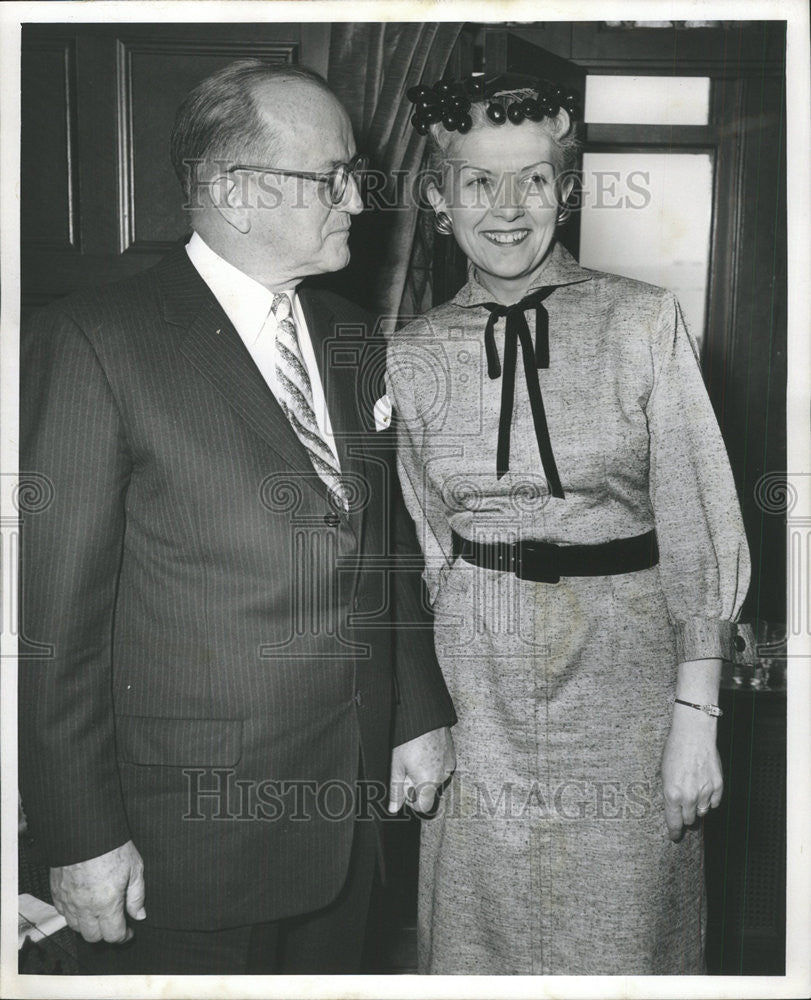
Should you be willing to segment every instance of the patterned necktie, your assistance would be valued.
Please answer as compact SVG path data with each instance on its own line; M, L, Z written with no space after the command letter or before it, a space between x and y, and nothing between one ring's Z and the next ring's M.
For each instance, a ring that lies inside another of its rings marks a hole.
M315 414L311 381L303 360L296 326L293 319L291 301L286 293L276 293L273 298L271 309L277 321L276 356L276 377L280 404L297 436L307 452L315 470L328 489L333 503L348 512L349 506L348 497L342 480L338 463L332 450L321 434Z

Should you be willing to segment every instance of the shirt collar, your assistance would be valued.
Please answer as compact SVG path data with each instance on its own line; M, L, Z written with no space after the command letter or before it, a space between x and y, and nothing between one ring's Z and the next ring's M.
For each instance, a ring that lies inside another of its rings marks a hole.
M567 285L592 280L592 271L582 267L566 249L559 242L555 242L536 279L528 290L527 294L536 289L542 287ZM479 282L475 266L468 263L468 281L452 300L454 304L461 306L474 306L493 301L493 295Z
M217 299L242 340L249 346L256 341L270 312L274 294L258 282L231 264L212 250L199 234L195 231L185 248L191 262ZM295 308L296 294L293 288L285 290Z

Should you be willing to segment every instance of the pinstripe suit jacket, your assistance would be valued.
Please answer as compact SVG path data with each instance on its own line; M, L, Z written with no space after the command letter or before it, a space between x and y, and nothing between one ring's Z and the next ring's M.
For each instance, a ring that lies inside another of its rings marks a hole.
M145 273L92 294L83 293L40 310L23 333L21 401L21 470L43 483L50 500L22 516L20 768L22 794L31 829L49 864L62 865L97 856L132 838L145 860L148 918L158 926L210 929L264 921L320 908L336 896L346 873L354 820L345 792L357 778L358 760L383 795L391 746L455 720L427 628L392 630L391 621L420 621L418 575L394 571L394 553L418 552L409 521L392 514L401 507L387 432L373 433L374 370L382 374L382 352L369 337L369 317L329 292L302 291L301 300L316 350L343 469L357 495L350 515L337 517L328 505L326 490L233 327L181 247Z

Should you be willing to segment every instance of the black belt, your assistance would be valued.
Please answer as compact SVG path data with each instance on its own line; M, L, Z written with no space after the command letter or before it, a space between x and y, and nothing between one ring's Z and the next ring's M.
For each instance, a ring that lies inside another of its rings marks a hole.
M492 543L472 542L452 531L453 554L478 567L505 572L513 572L518 578L537 582L558 583L561 577L574 576L599 576L629 573L653 567L659 562L659 555L655 530L640 535L596 544L559 545L552 543L530 540L521 540L515 543L496 542Z

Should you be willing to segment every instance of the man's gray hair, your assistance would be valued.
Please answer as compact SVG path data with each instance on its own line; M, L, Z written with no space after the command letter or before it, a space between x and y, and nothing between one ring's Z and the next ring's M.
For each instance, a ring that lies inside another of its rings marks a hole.
M203 80L188 93L177 111L171 136L170 149L171 161L188 203L198 183L197 168L201 162L219 160L240 161L270 156L278 139L259 113L254 95L258 85L274 80L306 81L332 94L324 78L306 67L270 64L259 59L244 59L232 63Z

